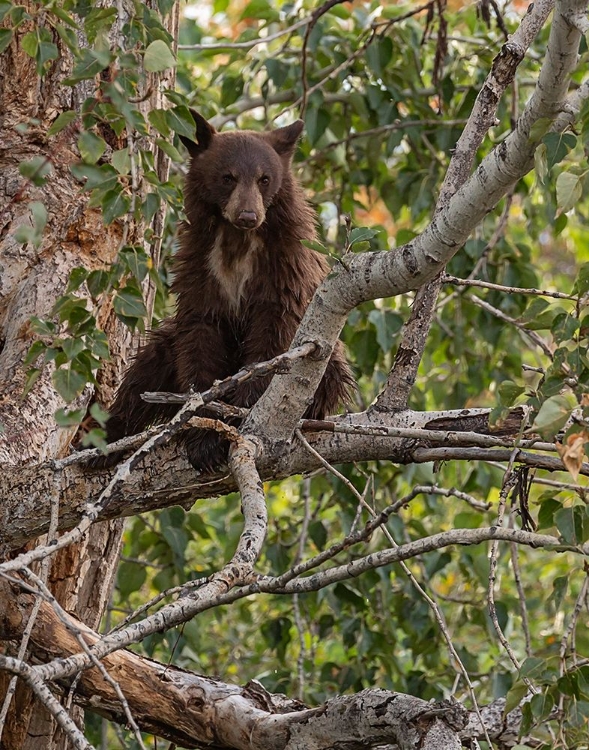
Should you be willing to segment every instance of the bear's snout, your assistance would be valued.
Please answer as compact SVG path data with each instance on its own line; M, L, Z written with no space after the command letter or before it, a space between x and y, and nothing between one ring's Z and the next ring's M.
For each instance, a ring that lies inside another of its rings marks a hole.
M252 210L242 210L239 214L236 221L237 226L241 228L250 229L256 228L258 225L258 216L256 212Z

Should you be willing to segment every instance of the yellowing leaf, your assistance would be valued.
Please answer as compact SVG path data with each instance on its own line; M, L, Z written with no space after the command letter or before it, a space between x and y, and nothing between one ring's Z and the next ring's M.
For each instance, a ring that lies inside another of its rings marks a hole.
M559 455L565 466L576 482L585 457L585 443L589 441L589 434L583 430L582 432L569 435L564 444L556 442L556 447Z

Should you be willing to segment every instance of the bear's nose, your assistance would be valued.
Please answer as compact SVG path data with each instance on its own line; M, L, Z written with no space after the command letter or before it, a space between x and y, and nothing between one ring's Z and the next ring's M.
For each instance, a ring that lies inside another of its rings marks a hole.
M239 215L237 222L238 226L245 228L253 228L257 225L258 221L258 217L255 211L247 210L242 210Z

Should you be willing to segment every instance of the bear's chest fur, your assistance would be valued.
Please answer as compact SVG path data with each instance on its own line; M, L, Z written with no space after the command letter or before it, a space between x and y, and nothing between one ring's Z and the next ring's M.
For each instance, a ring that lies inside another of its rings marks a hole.
M245 291L249 282L258 271L258 264L265 244L260 236L254 232L243 233L238 242L222 225L217 232L207 259L207 268L210 275L218 285L219 293L223 298L232 314L238 314L245 295Z

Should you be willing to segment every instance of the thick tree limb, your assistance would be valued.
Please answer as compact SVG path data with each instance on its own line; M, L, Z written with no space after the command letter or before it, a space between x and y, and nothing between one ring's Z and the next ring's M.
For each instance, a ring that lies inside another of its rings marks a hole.
M363 748L385 743L409 750L413 748L461 748L460 739L481 737L482 730L475 714L452 702L428 702L406 695L374 689L334 699L321 706L309 709L298 703L267 693L259 683L251 683L242 688L208 678L168 665L163 665L129 651L121 650L103 657L103 668L117 680L135 720L141 728L188 748L205 745L213 749L304 750L311 748ZM78 632L91 647L97 645L101 637L73 618L60 617L48 602L43 602L32 634L33 652L37 658L54 659L53 665L59 665L61 657L71 657L79 651ZM116 722L125 723L128 719L113 684L95 667L88 665L77 684L76 702ZM0 583L1 639L19 639L34 601L32 594L14 591L17 584ZM27 679L57 710L62 708L45 686L55 669L24 666L16 660L0 657L0 666ZM488 734L495 740L517 732L522 715L514 711L508 723L502 720L501 707L489 706L481 711ZM75 747L87 749L90 745L68 725L70 735L81 743Z
M92 522L131 515L172 505L191 507L195 499L220 495L237 489L232 475L220 473L214 477L197 477L185 457L182 447L174 442L147 453L133 470L121 468L123 475L118 480L108 471L90 473L81 465L75 463L79 456L41 465L20 467L4 467L0 475L0 550L16 550L47 531L51 515L51 501L54 497L59 503L58 531L63 532L73 528L86 518L80 532ZM452 451L453 458L471 460L474 444L481 460L502 460L514 447L513 438L503 437L488 428L488 409L474 409L443 412L418 412L407 410L372 419L365 414L352 415L338 422L308 422L307 439L325 459L333 463L381 459L404 463L433 460L431 452ZM264 455L258 461L259 472L265 481L316 470L321 464L295 440L278 467ZM529 452L530 442L522 444L519 461L552 471L566 471L559 458ZM45 549L27 551L20 561L27 565L47 554ZM519 432L519 420L516 416L507 430L513 435ZM589 467L583 467L581 474L587 474Z

